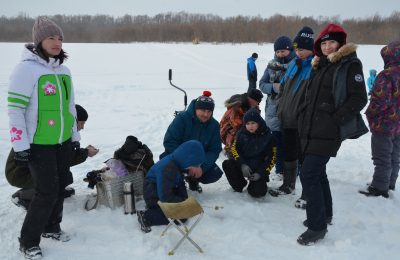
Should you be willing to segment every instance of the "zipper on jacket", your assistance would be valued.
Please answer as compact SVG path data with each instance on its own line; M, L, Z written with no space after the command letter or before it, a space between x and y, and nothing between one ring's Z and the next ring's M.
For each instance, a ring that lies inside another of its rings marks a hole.
M60 81L58 77L58 76L54 70L55 73L55 75L54 73L57 82L58 88L59 94L60 92L59 98L60 96L60 110L61 116L60 114L61 124L61 128L59 140L59 144L62 144L62 140L64 129L64 121L63 106L63 102L62 91Z
M67 86L65 85L67 85L65 81L65 79L66 78L62 77L62 82L65 89L66 96L66 100L68 100L69 99Z

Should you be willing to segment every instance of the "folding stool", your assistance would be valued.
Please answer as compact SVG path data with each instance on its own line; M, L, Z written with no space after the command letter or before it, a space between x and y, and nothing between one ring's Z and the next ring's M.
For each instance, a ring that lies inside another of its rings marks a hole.
M178 203L165 203L158 201L158 204L166 217L170 222L162 233L161 236L165 235L170 226L174 226L183 236L178 242L174 248L167 255L173 255L174 253L182 243L186 239L194 246L198 249L201 254L204 251L189 237L190 231L191 233L197 224L198 224L202 217L204 212L203 209L196 199L192 197L188 197L185 201ZM188 226L183 223L180 219L188 219L196 216L198 216L196 220L192 226ZM177 221L180 225L180 226L176 224Z

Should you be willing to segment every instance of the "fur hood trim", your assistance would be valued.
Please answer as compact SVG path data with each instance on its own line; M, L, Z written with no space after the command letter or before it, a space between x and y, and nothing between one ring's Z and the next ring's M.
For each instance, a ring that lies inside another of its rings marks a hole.
M328 55L327 58L331 63L336 63L343 59L343 57L347 56L357 51L357 47L358 46L353 43L348 43L339 48L339 50L335 52ZM317 56L316 55L312 61L312 66L315 71L318 67L319 61L320 61L320 57Z

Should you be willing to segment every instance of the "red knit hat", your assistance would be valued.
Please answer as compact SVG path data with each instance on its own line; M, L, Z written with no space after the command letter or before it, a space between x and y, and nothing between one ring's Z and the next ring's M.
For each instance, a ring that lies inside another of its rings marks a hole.
M321 45L322 42L328 40L333 40L337 41L340 45L340 47L346 44L347 33L344 30L341 26L334 24L328 24L322 31L318 37L314 44L314 52L316 56L322 56Z
M202 96L198 97L195 103L195 109L206 109L212 111L213 111L215 106L214 101L211 97L211 92L206 90L207 91L204 91Z

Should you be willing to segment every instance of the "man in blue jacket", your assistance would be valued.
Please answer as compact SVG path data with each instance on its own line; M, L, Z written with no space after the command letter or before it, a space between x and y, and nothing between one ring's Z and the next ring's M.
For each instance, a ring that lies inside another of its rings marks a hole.
M258 58L258 54L257 53L253 53L252 56L247 59L247 75L249 83L248 92L249 94L251 89L256 89L257 87L256 82L257 84L257 70L255 62Z
M199 141L191 140L182 144L170 154L166 156L154 165L150 169L146 176L144 184L144 197L147 210L137 212L138 220L141 226L141 230L146 233L151 232L151 226L158 225L165 225L169 223L158 204L157 203L158 201L171 203L177 203L186 200L188 196L184 181L183 172L187 173L193 170L198 170L205 160L205 153L202 145Z
M187 110L178 114L168 128L164 137L163 144L166 151L160 155L160 159L167 155L172 153L181 144L189 140L198 140L203 146L206 158L201 167L189 170L187 179L189 185L189 189L200 192L202 192L199 182L204 184L213 183L220 179L223 173L221 169L215 163L222 149L219 130L219 123L212 116L215 105L213 100L209 91L204 91L202 96L199 97L191 102Z

